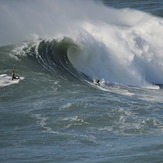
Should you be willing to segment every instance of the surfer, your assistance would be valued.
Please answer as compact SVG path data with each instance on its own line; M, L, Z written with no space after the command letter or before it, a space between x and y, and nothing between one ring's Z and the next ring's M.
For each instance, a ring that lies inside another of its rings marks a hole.
M100 81L97 77L94 82L96 85L100 85Z
M12 71L12 80L17 79L19 79L19 77L15 77L15 73L16 72Z
M13 72L12 70L12 80L15 79L16 79L15 74L14 70Z

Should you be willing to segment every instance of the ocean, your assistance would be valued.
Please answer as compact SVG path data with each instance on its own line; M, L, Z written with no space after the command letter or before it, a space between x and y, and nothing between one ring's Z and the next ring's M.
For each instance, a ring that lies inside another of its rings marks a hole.
M163 53L163 1L161 0L84 0L27 0L21 1L15 0L11 1L5 0L0 0L0 47L0 163L131 163L163 163L163 157ZM19 79L12 80L11 74L13 70ZM100 79L100 85L94 83L94 79Z

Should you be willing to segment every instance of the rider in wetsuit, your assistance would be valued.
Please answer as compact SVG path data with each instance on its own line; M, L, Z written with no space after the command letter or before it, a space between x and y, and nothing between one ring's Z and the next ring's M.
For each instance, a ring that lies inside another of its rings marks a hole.
M17 79L15 76L15 72L13 70L12 75L12 80Z

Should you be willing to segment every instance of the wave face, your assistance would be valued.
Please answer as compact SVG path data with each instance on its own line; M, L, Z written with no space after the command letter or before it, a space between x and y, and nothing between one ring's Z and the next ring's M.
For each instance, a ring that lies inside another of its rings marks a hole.
M45 2L41 1L39 6L31 8L37 13L39 7L45 5L45 9L52 4L63 5L63 2L67 3L67 17L63 18L64 10L60 13L59 18L54 14L58 11L57 7L50 7L49 10L50 15L49 20L54 20L54 24L50 23L51 28L50 29L55 31L51 36L47 36L46 40L43 36L44 32L48 33L49 25L44 27L46 31L42 32L36 34L44 39L35 41L36 45L28 48L34 49L33 51L39 63L46 69L57 74L62 74L62 77L67 78L72 76L78 79L82 79L87 77L92 80L95 78L103 79L109 83L113 83L136 86L141 86L145 87L153 83L162 84L163 82L163 57L162 53L163 49L162 43L163 41L163 19L143 12L129 9L115 9L103 6L104 5L91 2L77 2L73 5L69 2L65 1L56 2L49 1L48 6ZM40 26L47 23L44 16L42 14L38 17L34 16L32 22L36 19ZM75 16L71 10L78 11ZM41 17L42 23L37 19ZM62 30L58 30L59 27L62 27ZM57 20L62 21L59 24ZM32 33L35 28L32 28ZM80 7L84 9L81 11ZM57 11L53 11L55 8ZM55 26L58 29L54 29Z
M85 76L79 72L75 70L71 63L70 62L67 54L69 51L69 49L77 49L78 51L79 47L69 38L65 38L59 41L58 41L54 39L52 41L48 41L42 40L35 48L37 49L35 49L37 61L47 70L55 74L55 75L59 75L59 76L64 78L65 79L70 79L74 78L79 79L84 79Z

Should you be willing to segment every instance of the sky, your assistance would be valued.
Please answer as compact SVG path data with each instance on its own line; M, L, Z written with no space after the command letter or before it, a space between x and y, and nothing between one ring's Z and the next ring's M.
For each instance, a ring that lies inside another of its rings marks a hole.
M66 32L69 27L76 23L80 20L88 19L94 16L96 9L97 5L92 1L80 0L27 0L0 0L0 46L14 43L30 39L34 36L38 35L39 37L48 36L46 37L52 36L58 33ZM96 12L97 16L100 13Z

